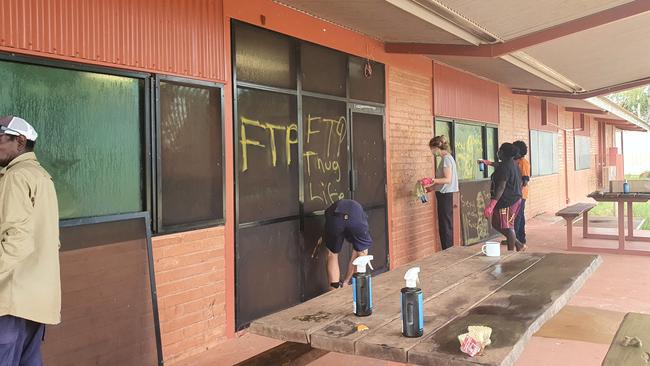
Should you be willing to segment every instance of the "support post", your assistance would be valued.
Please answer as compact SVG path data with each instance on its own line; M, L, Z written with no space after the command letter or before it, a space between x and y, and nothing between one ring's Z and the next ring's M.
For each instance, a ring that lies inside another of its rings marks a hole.
M618 228L619 250L622 250L621 251L625 250L625 229L624 212L624 208L625 202L621 200L620 199L617 203L618 211Z
M574 218L568 217L564 217L566 221L567 231L567 250L571 250L572 248L572 232L573 222Z

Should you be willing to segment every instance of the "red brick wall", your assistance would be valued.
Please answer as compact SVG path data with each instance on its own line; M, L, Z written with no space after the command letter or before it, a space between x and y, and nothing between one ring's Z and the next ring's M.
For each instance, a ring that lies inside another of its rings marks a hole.
M432 100L432 79L395 68L389 67L388 99L389 111L387 127L390 141L390 164L392 183L392 231L390 235L393 250L391 267L394 268L430 254L439 249L439 243L435 210L435 202L432 198L427 204L422 204L414 198L412 191L416 180L434 174L432 157L427 143L433 135Z
M558 157L560 164L560 174L556 174L545 176L532 178L530 184L529 193L529 197L526 203L526 214L529 219L541 213L554 213L561 205L564 199L564 186L563 137L561 131L558 135ZM526 96L512 94L508 87L500 86L499 113L500 117L499 128L499 144L518 140L522 140L529 144L529 98Z
M217 227L152 238L153 250L164 361L168 365L206 350L223 341L225 337L226 320L225 315L225 294L224 227Z

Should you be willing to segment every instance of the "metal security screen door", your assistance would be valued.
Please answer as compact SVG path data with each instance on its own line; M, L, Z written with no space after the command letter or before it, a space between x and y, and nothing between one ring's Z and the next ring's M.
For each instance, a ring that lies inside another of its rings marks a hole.
M239 22L233 22L233 78L235 82L234 99L236 223L236 328L241 329L253 320L322 294L328 287L326 272L326 250L322 247L315 258L311 257L324 225L324 210L340 198L359 199L368 214L375 246L371 252L377 257L373 265L379 271L387 270L387 254L384 141L383 137L384 65ZM339 257L342 272L346 270L351 249L346 246ZM362 74L367 63L371 63L373 70L372 78ZM358 115L352 111L370 112Z
M352 197L362 205L368 215L368 220L374 244L368 252L374 256L373 264L374 268L387 268L388 249L387 232L386 179L385 145L384 140L384 122L383 109L375 107L363 106L354 103L351 107L353 182L353 190ZM357 112L360 108L363 112Z

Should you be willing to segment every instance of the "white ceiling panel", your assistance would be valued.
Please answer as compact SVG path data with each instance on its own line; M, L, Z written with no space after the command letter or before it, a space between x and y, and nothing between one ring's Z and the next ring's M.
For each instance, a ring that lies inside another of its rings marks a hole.
M631 2L630 0L503 0L435 0L489 31L504 40L508 40L573 20L623 4Z
M525 52L546 65L567 76L587 90L613 85L646 77L650 77L650 12L620 21L574 34L526 49Z
M386 42L411 42L432 43L469 44L463 40L437 27L430 23L383 0L282 0L277 2L338 25Z

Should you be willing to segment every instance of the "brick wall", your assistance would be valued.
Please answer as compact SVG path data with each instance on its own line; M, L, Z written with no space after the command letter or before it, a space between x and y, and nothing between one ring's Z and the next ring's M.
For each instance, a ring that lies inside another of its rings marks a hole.
M388 126L391 159L390 164L392 183L392 215L391 220L392 228L391 237L393 252L391 257L394 262L390 265L394 268L430 254L439 249L439 243L434 199L425 205L415 200L412 193L413 187L417 179L433 175L433 160L427 143L433 135L432 100L432 79L394 68L389 68L388 103L389 107Z
M225 294L224 227L217 227L152 238L153 251L164 361L168 365L201 352L223 341L225 337Z
M564 199L564 148L562 131L558 132L558 144L559 174L531 178L529 193L529 197L526 203L526 217L531 218L542 213L553 213L559 209ZM511 93L510 89L504 86L500 86L499 111L499 144L521 140L529 144L529 120L528 97L523 95L515 95Z

